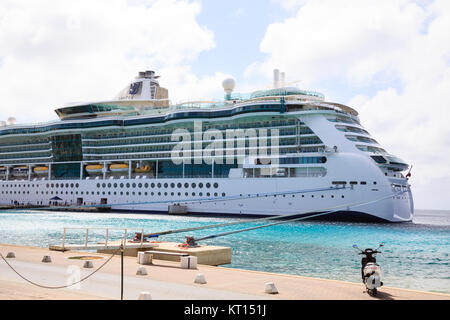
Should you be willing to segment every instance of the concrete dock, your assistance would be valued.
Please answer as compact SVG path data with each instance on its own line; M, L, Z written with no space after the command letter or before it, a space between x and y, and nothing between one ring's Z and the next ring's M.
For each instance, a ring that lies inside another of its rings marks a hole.
M198 269L181 269L179 262L166 261L154 259L152 265L144 265L149 275L143 276L135 275L139 265L136 258L125 256L124 261L124 299L136 299L142 291L150 292L154 300L261 300L272 299L295 300L386 300L450 300L450 295L386 287L382 286L376 299L364 292L363 284L331 280L318 279L299 276L250 271L204 265L198 265ZM96 270L111 255L98 253L73 251L61 252L40 248L0 244L0 251L5 258L8 252L14 252L16 257L6 260L22 275L37 283L49 286L58 286L67 284L68 279L75 276L82 278ZM55 290L40 288L26 282L11 270L3 260L0 261L0 299L75 299L120 299L120 256L116 255L97 273L72 289L59 289ZM93 259L94 269L83 269L84 260L68 258L83 255L103 257L103 259ZM264 289L266 282L273 282L278 290L279 294L265 294ZM207 284L194 284L194 279L200 272L206 277ZM52 263L41 262L44 255L51 255Z

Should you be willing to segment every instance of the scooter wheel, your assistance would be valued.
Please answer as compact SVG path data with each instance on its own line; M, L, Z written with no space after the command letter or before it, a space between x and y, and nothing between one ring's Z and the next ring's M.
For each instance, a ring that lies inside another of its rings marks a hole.
M377 289L369 289L368 292L369 295L374 297L375 296L377 295Z

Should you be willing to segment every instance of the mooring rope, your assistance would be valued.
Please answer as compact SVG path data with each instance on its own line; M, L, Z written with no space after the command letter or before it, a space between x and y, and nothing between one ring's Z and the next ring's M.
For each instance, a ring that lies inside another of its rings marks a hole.
M12 271L13 271L20 277L27 282L38 287L44 288L47 289L60 289L67 288L82 282L86 280L97 272L105 266L117 253L120 249L120 248L113 252L113 253L110 258L106 261L98 268L94 271L80 280L68 285L60 286L48 286L39 284L31 280L30 280L21 274L8 262L4 256L0 253L0 257L2 258Z
M268 217L244 220L245 221L229 222L225 223L208 225L204 226L188 228L168 230L164 231L145 234L143 238L150 237L157 237L177 233L202 230L227 226L242 224L267 221L279 219L283 218L284 219L301 215L303 216L309 214L320 211L327 211L329 213L337 212L346 207L354 207L369 204L374 201L368 201L370 202L364 203L350 203L319 209L301 212L294 213L285 215L276 215ZM394 197L408 191L403 191L397 194L392 194L384 197L375 201L380 201L390 197ZM339 208L341 209L336 210L332 210ZM323 215L323 212L319 215ZM330 210L334 211L332 212Z
M281 224L287 223L304 220L337 212L342 209L329 210L330 208L321 210L327 210L327 211L315 214L309 215L305 217L304 215L311 213L317 212L318 210L294 214L291 215L277 216L278 218L282 217L286 217L302 215L302 217L290 219L259 226L231 231L212 235L203 237L198 239L194 239L194 237L189 237L192 241L196 242L228 235L257 229L264 228ZM387 195L377 199L366 202L354 203L355 204L340 205L331 208L352 207L357 207L378 202L388 198L398 196L402 194L407 192L407 190L394 194Z

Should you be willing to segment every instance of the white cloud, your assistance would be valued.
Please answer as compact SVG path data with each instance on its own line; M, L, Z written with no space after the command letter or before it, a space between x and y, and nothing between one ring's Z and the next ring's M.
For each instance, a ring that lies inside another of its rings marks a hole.
M111 98L132 79L140 70L151 69L158 71L162 69L173 70L189 68L189 64L203 51L212 49L215 45L213 33L205 27L198 24L196 17L201 9L200 2L168 0L143 1L139 0L56 1L50 0L35 1L17 0L2 0L0 4L0 95L2 99L0 103L1 117L15 116L19 121L47 121L50 117L54 119L53 109L68 102ZM177 81L178 87L183 85ZM174 90L178 88L168 87Z
M300 76L307 87L319 85L322 81L343 83L355 96L347 103L360 111L362 122L379 142L389 151L400 156L414 165L412 182L417 207L449 209L450 179L450 127L448 123L450 112L450 2L445 0L425 1L391 0L345 0L341 1L327 0L300 1L280 0L286 8L296 9L296 15L281 22L270 25L261 44L261 51L267 53L267 59L250 65L245 73L250 77L263 74L270 75L273 68L279 68L292 77ZM379 90L368 96L358 95L358 89L362 86L369 88L376 85Z

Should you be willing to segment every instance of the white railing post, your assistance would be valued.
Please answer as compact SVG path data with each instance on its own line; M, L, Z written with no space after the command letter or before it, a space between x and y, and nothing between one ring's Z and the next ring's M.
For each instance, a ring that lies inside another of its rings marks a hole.
M141 247L143 245L144 235L144 229L142 229L141 233L142 231L141 236Z
M108 245L108 240L109 232L109 228L106 228L105 241L105 249Z
M90 229L86 228L86 231L85 244L86 249L88 245L88 238L89 230Z
M127 229L124 229L124 248L125 248L127 240Z
M66 232L66 228L64 228L62 242L62 247L64 251L65 245Z

